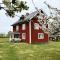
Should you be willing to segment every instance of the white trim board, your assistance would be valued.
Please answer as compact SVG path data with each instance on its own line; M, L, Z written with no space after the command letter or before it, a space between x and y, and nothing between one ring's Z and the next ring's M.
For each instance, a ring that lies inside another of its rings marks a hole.
M31 21L30 19L29 26L29 43L31 43Z

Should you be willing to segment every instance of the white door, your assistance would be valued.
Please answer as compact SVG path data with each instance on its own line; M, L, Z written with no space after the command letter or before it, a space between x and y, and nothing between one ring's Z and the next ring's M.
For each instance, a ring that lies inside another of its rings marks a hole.
M22 33L22 39L26 39L26 33Z

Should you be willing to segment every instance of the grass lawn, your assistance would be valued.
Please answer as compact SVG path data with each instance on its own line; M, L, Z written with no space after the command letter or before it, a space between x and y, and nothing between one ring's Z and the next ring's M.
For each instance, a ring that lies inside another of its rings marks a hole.
M48 43L42 44L34 44L20 43L12 43L8 42L8 38L0 38L0 60L60 60L60 42L55 42L49 41Z

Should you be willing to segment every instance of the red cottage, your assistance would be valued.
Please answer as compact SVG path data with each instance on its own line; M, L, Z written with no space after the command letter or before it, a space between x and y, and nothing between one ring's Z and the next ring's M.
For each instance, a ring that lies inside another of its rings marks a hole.
M12 25L13 27L13 31L10 36L10 41L17 41L17 40L21 42L22 41L29 43L35 43L48 42L48 26L46 22L46 17L43 11L40 9L38 13L38 11L36 11L30 14L28 13L25 15L23 15L19 18L21 19ZM39 12L40 12L40 13L39 14Z

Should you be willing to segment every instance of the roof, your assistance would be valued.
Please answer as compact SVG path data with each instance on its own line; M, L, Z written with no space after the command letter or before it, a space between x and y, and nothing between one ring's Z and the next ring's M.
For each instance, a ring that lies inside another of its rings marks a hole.
M16 34L21 34L18 32L10 32L7 34L11 35Z
M43 13L44 15L44 12L41 12L43 10L39 9L39 12L37 11L32 12L32 13L27 16L28 15L25 15L25 19L23 20L19 20L13 24L12 25L12 26L17 24L21 24L25 22L28 22L35 16L40 12Z
M29 21L24 20L26 21L22 20L18 20L18 21L11 25L12 26L13 26L17 24L21 24Z

